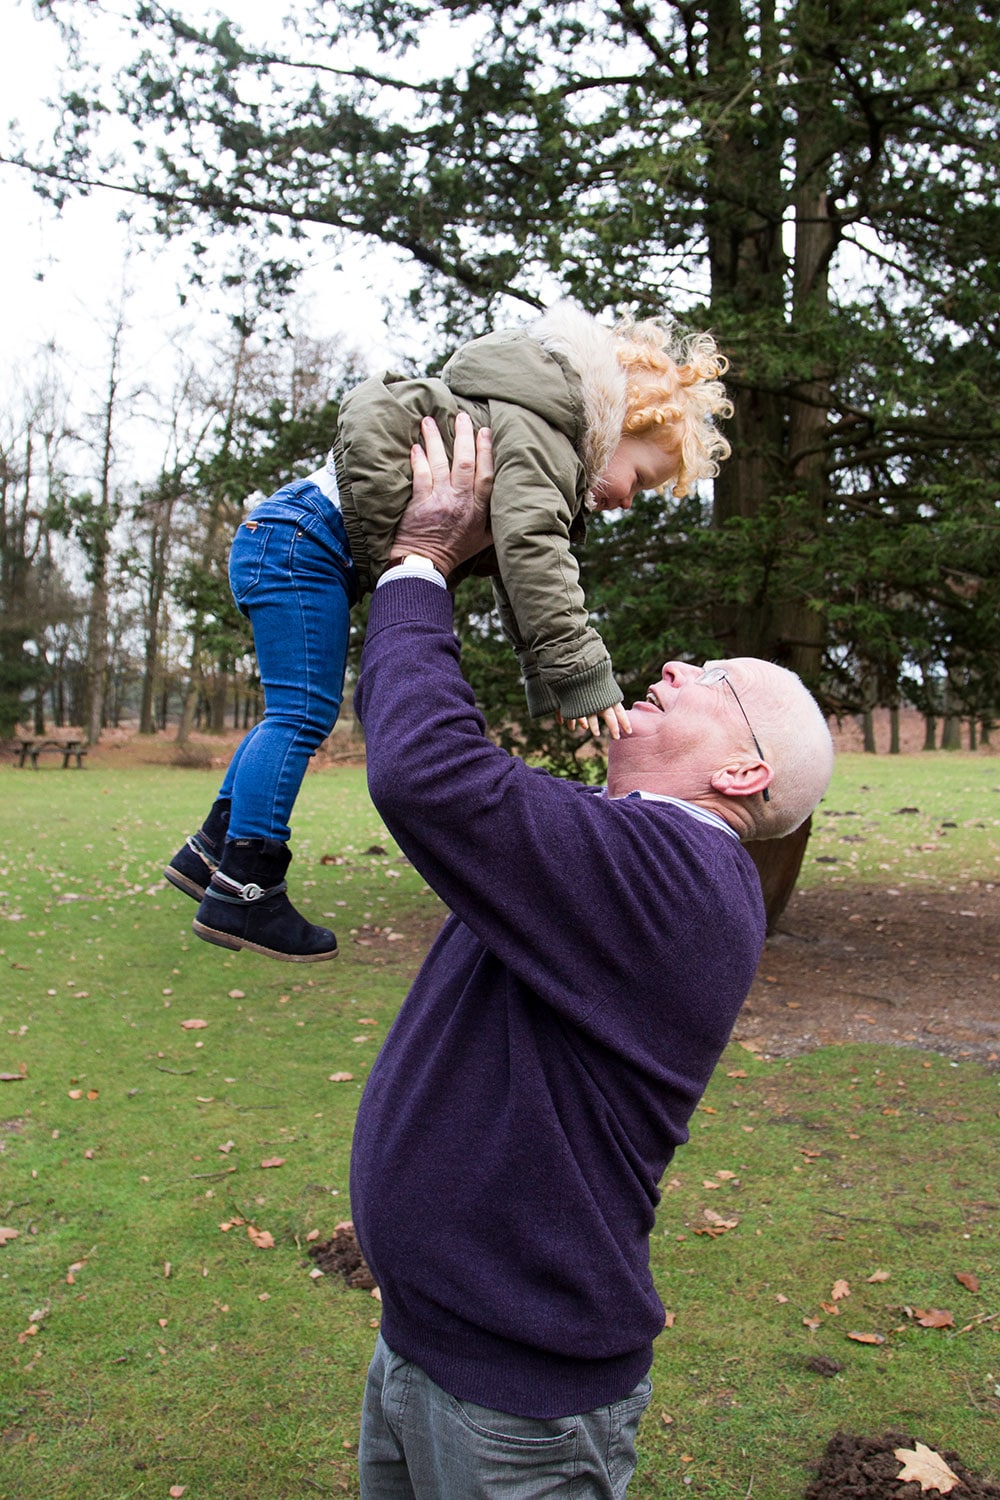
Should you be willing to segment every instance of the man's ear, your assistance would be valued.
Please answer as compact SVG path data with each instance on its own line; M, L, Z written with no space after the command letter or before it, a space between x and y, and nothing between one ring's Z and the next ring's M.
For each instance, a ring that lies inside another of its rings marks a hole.
M710 781L713 789L726 796L737 797L751 796L761 792L770 785L773 779L773 770L765 761L758 759L724 766L712 774Z

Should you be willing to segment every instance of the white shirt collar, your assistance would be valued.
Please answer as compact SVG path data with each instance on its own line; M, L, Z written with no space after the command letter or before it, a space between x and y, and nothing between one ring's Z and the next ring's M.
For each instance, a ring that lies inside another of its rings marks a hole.
M672 805L699 821L709 826L713 826L723 831L739 842L739 835L719 814L686 801L667 795L635 790L626 794L624 800L639 798Z

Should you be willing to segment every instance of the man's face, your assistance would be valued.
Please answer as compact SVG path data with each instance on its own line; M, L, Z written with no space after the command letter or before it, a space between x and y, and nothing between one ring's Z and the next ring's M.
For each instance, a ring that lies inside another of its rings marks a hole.
M712 773L731 762L756 759L751 735L725 682L706 684L700 681L706 667L670 660L664 666L659 680L651 685L644 700L634 703L628 713L633 733L609 744L608 784L611 795L621 795L633 786L652 791L652 779L662 780L661 792L688 799L708 792ZM733 659L709 664L724 667L741 699L752 704L755 678L760 664L748 659Z

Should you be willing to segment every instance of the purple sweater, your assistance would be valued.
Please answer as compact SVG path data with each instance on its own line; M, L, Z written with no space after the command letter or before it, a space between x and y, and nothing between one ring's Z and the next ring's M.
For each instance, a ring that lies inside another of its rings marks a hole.
M385 1341L455 1397L541 1419L581 1412L624 1397L648 1370L664 1314L649 1271L649 1241L663 1173L713 1072L752 981L763 944L764 916L757 871L736 838L670 804L636 798L612 799L530 768L491 743L460 668L450 595L431 582L405 578L382 586L373 597L356 703L366 734L370 794L393 837L451 911L377 1057L359 1107L351 1165L352 1211L360 1242L381 1290Z

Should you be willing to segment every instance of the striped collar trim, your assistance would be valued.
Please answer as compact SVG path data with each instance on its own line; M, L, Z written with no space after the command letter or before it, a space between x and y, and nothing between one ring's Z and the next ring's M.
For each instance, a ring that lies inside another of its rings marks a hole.
M720 815L691 803L671 796L634 790L626 795L624 800L637 799L653 801L675 806L701 823L715 827L739 842L739 835Z

